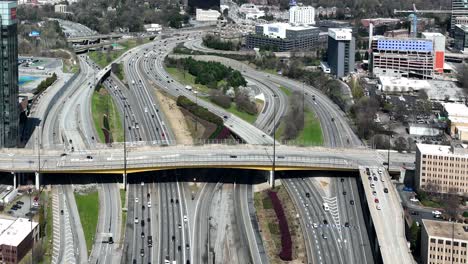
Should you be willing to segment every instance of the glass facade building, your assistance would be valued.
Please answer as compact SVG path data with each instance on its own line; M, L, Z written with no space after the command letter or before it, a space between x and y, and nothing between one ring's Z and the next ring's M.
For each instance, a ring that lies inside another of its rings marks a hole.
M18 51L17 26L16 9L17 5L17 1L0 1L1 30L0 39L1 43L0 76L0 82L1 86L0 93L0 148L11 147L15 147L18 145L19 131L19 112L18 89Z

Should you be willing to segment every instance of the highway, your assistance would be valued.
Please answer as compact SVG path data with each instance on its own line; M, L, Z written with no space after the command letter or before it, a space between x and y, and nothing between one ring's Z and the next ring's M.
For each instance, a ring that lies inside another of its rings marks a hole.
M121 221L121 205L119 188L117 183L98 183L99 205L100 203L98 221L93 248L90 256L89 263L117 263L120 259L118 248L120 247ZM113 243L109 243L110 238L112 238Z

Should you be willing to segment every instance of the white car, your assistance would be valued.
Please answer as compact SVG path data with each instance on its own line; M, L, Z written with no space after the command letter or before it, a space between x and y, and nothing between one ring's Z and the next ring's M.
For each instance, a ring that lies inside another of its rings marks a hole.
M144 182L141 182L141 186L144 186Z
M442 213L440 211L436 210L431 212L433 213L431 214L437 215L441 215Z
M148 202L147 205L148 208L151 208L151 202Z
M137 198L135 198L135 203L138 203L139 201L139 199Z
M135 217L134 223L135 222L137 225L139 221L138 217Z
M186 222L188 221L188 219L186 215L183 216L183 221Z
M381 205L379 204L377 204L376 207L377 210L381 210Z
M418 202L420 201L416 198L414 197L409 200L412 202Z
M313 223L313 227L316 228L318 228L318 224L317 223Z

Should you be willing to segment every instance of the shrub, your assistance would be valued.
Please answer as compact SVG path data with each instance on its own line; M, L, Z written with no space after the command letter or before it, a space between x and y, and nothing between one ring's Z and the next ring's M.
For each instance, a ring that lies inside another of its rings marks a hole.
M207 121L215 124L219 126L223 126L223 122L222 118L219 117L211 112L207 109L203 107L196 104L185 96L179 96L177 99L177 105L187 110L196 116L203 119Z
M44 80L39 84L34 92L35 95L42 93L45 90L57 80L57 76L54 72L52 76L47 78Z
M280 254L279 252L279 257L284 261L292 261L292 243L291 236L286 218L281 202L278 197L276 192L268 191L268 195L272 202L278 221L280 230L281 238L281 242L282 248Z
M226 109L230 107L232 102L230 97L226 95L225 96L222 92L215 90L213 90L210 94L210 100L216 104Z

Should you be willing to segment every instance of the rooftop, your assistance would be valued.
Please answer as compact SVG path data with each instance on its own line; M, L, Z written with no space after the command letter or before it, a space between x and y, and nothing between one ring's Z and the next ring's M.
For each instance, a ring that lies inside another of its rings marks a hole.
M444 35L438 32L422 32L421 34L426 37L444 37Z
M30 233L31 229L31 223L27 218L8 219L4 218L0 218L0 245L18 246ZM37 222L32 222L32 228L36 228L38 224Z
M453 222L439 221L432 220L422 219L423 225L427 232L429 236L439 237L451 239L452 237L452 228ZM468 241L468 232L464 230L464 226L468 227L468 225L459 223L455 223L453 227L455 228L453 233L454 239Z
M416 144L420 152L424 154L445 155L451 155L468 157L468 152L467 145L465 144L456 144L454 147L446 145L442 145L420 144Z
M465 32L467 32L468 34L468 25L458 24L454 25L459 28Z
M457 103L443 103L445 110L448 113L449 117L449 118L456 117L463 117L468 118L468 108L465 104Z

